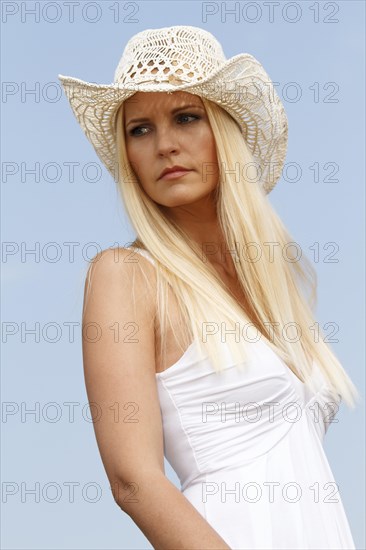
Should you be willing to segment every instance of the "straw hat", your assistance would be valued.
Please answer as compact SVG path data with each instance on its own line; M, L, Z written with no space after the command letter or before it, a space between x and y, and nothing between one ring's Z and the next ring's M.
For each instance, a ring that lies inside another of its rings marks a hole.
M115 71L114 82L109 85L100 85L86 82L76 78L58 75L75 116L99 157L116 181L116 153L115 116L121 103L138 91L155 92L167 92L182 91L194 94L218 104L229 113L238 124L256 163L259 183L267 194L271 191L281 175L286 154L288 134L288 124L284 107L268 75L260 63L249 53L238 54L227 60L220 44L212 34L200 28L191 26L172 26L139 32L128 41Z

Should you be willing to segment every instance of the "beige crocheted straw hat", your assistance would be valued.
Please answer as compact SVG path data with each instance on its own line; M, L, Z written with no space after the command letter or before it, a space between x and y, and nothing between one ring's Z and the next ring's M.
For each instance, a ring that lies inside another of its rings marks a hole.
M256 163L259 182L267 194L271 191L281 175L287 149L288 125L284 107L268 75L260 63L250 54L242 53L227 60L220 44L212 34L198 27L188 26L172 26L139 32L128 41L115 72L113 84L101 85L85 82L76 78L58 75L76 118L100 158L117 182L115 124L115 116L121 103L137 92L166 92L183 91L194 94L218 104L230 114L238 124Z

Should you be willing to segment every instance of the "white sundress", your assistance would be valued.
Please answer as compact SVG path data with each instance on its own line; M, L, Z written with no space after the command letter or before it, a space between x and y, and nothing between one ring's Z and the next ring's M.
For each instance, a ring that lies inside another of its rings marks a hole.
M164 435L164 455L178 476L181 484L181 492L233 550L273 549L354 550L355 546L341 498L323 447L324 436L330 424L335 418L340 401L334 402L319 370L315 371L319 388L315 394L288 368L263 339L249 346L249 361L242 371L233 363L228 349L223 343L226 362L222 373L217 374L208 358L200 359L196 342L192 342L180 359L172 366L156 375ZM139 253L154 263L147 251L139 249Z

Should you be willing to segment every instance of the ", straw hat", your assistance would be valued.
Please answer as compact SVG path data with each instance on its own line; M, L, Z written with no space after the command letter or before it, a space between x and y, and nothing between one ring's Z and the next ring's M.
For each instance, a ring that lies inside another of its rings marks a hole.
M281 175L286 154L288 134L288 124L284 107L268 75L260 63L249 53L238 54L227 61L220 44L212 34L200 28L191 26L172 26L139 32L128 41L115 71L114 82L109 85L101 85L85 82L76 78L58 75L75 116L98 155L117 182L115 120L117 111L122 102L137 92L165 92L184 91L212 101L227 111L238 124L252 154L257 170L257 180L266 193L270 193Z

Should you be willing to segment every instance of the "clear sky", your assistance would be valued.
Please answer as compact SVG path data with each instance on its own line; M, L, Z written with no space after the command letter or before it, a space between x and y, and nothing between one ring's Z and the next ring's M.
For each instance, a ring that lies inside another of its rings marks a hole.
M58 74L109 85L127 40L140 30L175 25L194 25L212 32L221 43L227 58L246 51L258 59L275 82L290 122L286 170L269 198L294 238L311 258L318 274L318 322L324 327L329 321L339 327L333 348L363 396L355 412L342 405L338 415L339 422L329 428L324 445L345 506L357 548L365 548L363 528L364 506L364 283L364 187L365 183L364 40L365 3L361 1L335 2L245 2L153 1L119 2L110 0L99 2L2 2L2 104L2 237L3 403L2 442L3 521L2 546L9 549L61 549L152 548L146 538L113 501L90 422L82 368L80 326L84 279L88 260L100 250L130 242L135 237L112 180L82 132L61 89ZM178 487L177 477L166 462L166 473ZM70 177L70 163L74 163L74 178Z

